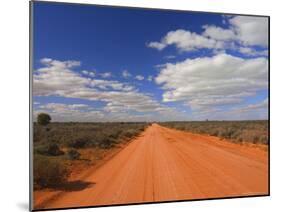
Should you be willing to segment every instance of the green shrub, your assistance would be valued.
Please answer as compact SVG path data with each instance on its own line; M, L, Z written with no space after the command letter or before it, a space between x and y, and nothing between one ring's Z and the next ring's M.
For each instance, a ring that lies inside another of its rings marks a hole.
M60 149L58 145L54 143L49 143L51 144L47 144L39 146L35 148L35 153L37 153L42 155L57 156L62 155L65 153L61 150Z
M248 142L255 143L268 144L268 120L262 120L260 121L205 121L177 122L165 122L161 123L161 125L172 128L177 129L183 130L195 133L207 134L210 135L217 136L222 139L226 139L230 141L237 142Z
M132 129L129 129L125 131L122 133L123 138L124 137L130 138L136 135L136 130Z
M63 123L51 123L48 125L49 131L47 131L45 126L34 124L34 143L35 149L40 148L45 145L49 143L57 143L60 147L81 148L93 147L98 148L108 148L115 145L115 144L132 138L137 135L144 130L147 125L146 123L84 123L67 122Z
M240 143L244 142L243 141L243 139L240 135L236 140Z
M261 135L259 139L259 142L262 144L268 144L268 136L264 135Z
M110 148L114 146L116 142L115 139L114 139L110 137L105 137L102 142L99 143L99 147L102 148L106 148L104 149L109 148Z
M120 130L115 130L117 131L113 131L109 136L114 139L117 139L120 135L122 131Z
M254 143L258 143L259 141L259 137L256 135L254 135L252 139L253 144Z
M34 157L34 165L33 169L34 173L34 184L35 188L59 187L61 185L66 182L70 172L64 164L56 160L48 158L43 156L38 156L38 155Z
M67 155L70 160L75 160L79 159L81 155L78 151L74 149L71 149L67 151Z
M219 131L217 130L215 130L211 132L210 135L213 136L218 136L219 135Z
M84 137L79 137L75 139L70 141L68 145L69 147L78 148L84 148L89 142L88 138Z

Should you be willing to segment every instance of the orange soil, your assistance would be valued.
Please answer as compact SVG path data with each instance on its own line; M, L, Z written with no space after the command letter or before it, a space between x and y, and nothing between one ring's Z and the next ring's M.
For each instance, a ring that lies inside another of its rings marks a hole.
M78 191L62 192L51 200L40 205L36 205L35 208L56 208L89 206L119 204L124 204L145 202L183 200L254 195L264 195L268 194L268 162L267 151L248 145L240 145L228 142L222 141L215 137L189 133L166 128L155 124L148 128L137 138L128 145L111 159L94 172L82 180L90 185Z

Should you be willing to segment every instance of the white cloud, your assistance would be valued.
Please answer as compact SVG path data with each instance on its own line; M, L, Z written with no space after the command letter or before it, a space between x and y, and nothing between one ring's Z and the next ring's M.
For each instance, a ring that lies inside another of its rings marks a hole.
M128 112L128 110L131 111L129 108L124 107L124 105L116 105L109 103L105 106L103 110L95 110L93 107L87 106L87 108L81 108L77 109L76 107L74 110L72 105L56 103L49 103L44 106L35 110L34 113L34 120L36 120L37 115L40 113L47 113L51 115L53 122L66 122L70 121L85 122L104 122L111 121L109 122L116 121L149 121L162 120L164 117L164 120L170 119L175 117L172 111L170 116L168 111L162 116L157 115L154 113L141 113L137 114Z
M122 75L124 78L128 78L132 76L128 70L124 70L122 71Z
M253 48L247 47L240 47L239 50L239 52L245 55L252 56L268 56L268 50L258 51Z
M140 81L144 80L144 76L140 75L138 75L134 78Z
M134 90L134 87L117 81L108 80L96 79L92 79L89 85L94 88L98 88L102 90L111 90L109 89L124 91L130 91Z
M47 65L51 63L52 63L53 60L50 58L43 58L39 61L43 64L46 64Z
M49 103L45 105L42 105L38 108L45 109L57 112L71 112L75 110L88 108L88 105L82 104L71 104L55 103Z
M242 120L252 120L250 119L263 120L268 119L268 98L265 99L259 102L252 104L244 105L242 106L240 105L236 107L231 108L229 111L224 111L224 113L219 115L222 117L228 117L228 119L230 119L235 120L233 119Z
M104 73L100 73L100 76L103 78L109 78L113 75L112 74L111 72L106 72Z
M168 59L173 59L177 57L174 55L168 55L163 58Z
M268 45L268 22L267 18L261 17L240 16L235 16L229 20L229 22L232 26L237 34L237 37L240 41L242 43L245 45L257 45L267 47Z
M95 77L95 72L93 71L82 70L81 72L85 75L92 77Z
M196 33L192 32L183 29L179 29L177 30L168 32L164 38L162 38L161 43L162 44L161 48L158 48L154 45L151 45L156 43L161 44L157 42L151 42L149 46L149 47L153 48L157 48L158 50L163 50L166 46L171 45L175 45L179 50L184 51L190 51L202 48L210 48L208 49L219 48L217 49L223 48L223 42L208 38L205 37Z
M81 72L85 75L88 75L90 73L86 70L82 70Z
M247 112L255 110L267 109L268 107L268 98L267 98L262 101L255 104L250 104L246 106L242 107L236 108L232 111L237 112Z
M219 114L219 117L223 118L223 106L229 107L233 105L243 105L245 99L256 95L258 91L268 89L268 48L268 25L267 18L263 17L237 16L228 16L223 15L223 27L215 25L206 25L202 26L202 33L189 31L191 29L180 29L168 32L158 41L150 43L149 47L161 50L174 45L179 52L210 49L214 56L206 57L199 57L179 62L156 65L155 67L161 71L155 79L155 82L162 85L164 102L175 101L182 102L188 106L193 110L193 114L209 114L207 113ZM229 52L239 53L245 56L249 56L253 59L247 59L229 55ZM202 51L202 54L209 54L208 51ZM253 113L249 118L255 117Z
M149 75L147 79L149 81L153 81L153 76L151 75Z
M205 108L202 110L198 110L194 111L192 115L192 119L201 120L207 120L205 119L214 120L264 120L268 119L268 98L254 104L247 104L249 105L241 104L233 104L232 108L230 104L227 108L214 108L208 107L210 108Z
M225 29L220 27L214 26L203 26L204 30L203 35L216 40L230 41L230 40L239 42L245 46L252 46L254 45L266 47L268 46L268 23L267 18L261 17L239 16L232 16L227 19L228 23L230 24L229 29Z
M50 58L43 58L39 61L43 64L47 66L54 66L62 68L72 68L78 66L82 65L81 64L81 63L82 62L73 60L63 61L63 62L58 60L54 60Z
M156 78L155 83L162 84L162 89L164 89L163 100L164 102L177 101L182 101L193 109L198 110L225 105L239 104L245 97L254 96L256 92L263 89L267 89L268 85L268 62L266 58L245 59L225 54L220 54L212 57L206 57L191 59L187 59L181 62L175 63L167 63Z
M34 119L40 113L44 112L50 114L52 118L52 121L83 121L81 122L88 121L102 121L104 117L104 114L100 111L96 110L93 108L87 105L83 104L73 104L53 103L46 103L48 104L42 105L34 111Z
M33 91L35 96L59 96L67 98L75 98L84 99L92 101L101 101L107 104L107 108L114 107L123 107L126 111L149 112L157 112L170 111L169 108L162 105L151 97L150 95L141 93L132 86L117 81L100 79L92 79L81 76L78 72L72 70L72 66L68 61L66 65L64 61L56 61L51 59L43 62L44 67L40 68L34 72L34 89ZM55 105L48 105L49 108L45 107L40 109L54 109L58 110L75 109L80 105L73 106L69 106Z
M227 41L234 40L236 36L232 29L223 29L223 28L212 25L211 26L207 25L206 25L202 27L206 30L203 33L204 36L217 40L223 41Z
M51 94L56 95L62 95L66 92L70 92L71 91L85 86L90 83L90 79L82 77L71 69L81 63L77 61L61 61L49 59L41 59L42 64L46 66L38 69L34 73L33 81L34 91L33 89L34 95L47 95Z
M153 48L154 48L160 51L166 47L166 44L158 42L151 42L147 44L148 47Z
M173 31L168 32L159 42L151 42L146 46L157 49L160 51L170 45L175 45L178 50L183 51L192 51L205 48L206 49L220 50L231 49L238 46L243 47L253 46L257 46L268 47L268 25L267 18L261 17L239 16L223 16L223 19L228 26L228 28L223 28L219 26L211 25L205 25L201 27L205 30L200 34L183 29L180 29Z

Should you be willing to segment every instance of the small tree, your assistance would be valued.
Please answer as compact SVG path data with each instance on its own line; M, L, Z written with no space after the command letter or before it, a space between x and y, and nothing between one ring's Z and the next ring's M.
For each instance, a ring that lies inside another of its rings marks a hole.
M50 115L45 113L40 113L37 117L37 122L39 125L43 125L44 126L50 123L51 119Z

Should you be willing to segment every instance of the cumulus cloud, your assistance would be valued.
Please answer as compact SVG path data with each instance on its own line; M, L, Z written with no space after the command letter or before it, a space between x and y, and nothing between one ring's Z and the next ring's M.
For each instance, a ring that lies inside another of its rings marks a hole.
M268 98L265 98L265 99L259 102L253 104L243 105L236 106L227 111L223 111L225 112L219 114L220 117L224 117L224 119L230 119L235 120L233 119L241 120L241 119L245 120L249 119L248 120L254 119L261 120L268 119Z
M252 56L268 56L268 50L257 51L256 49L247 47L240 47L239 50L239 52L245 55Z
M65 122L70 121L85 122L100 121L98 122L127 121L154 121L156 120L161 121L174 120L178 120L184 116L180 115L172 109L168 108L158 108L156 112L151 112L149 105L145 103L139 106L139 113L130 113L134 110L128 106L123 105L118 103L108 102L104 108L100 109L96 109L91 106L83 104L73 104L53 103L49 103L42 105L34 110L33 114L35 119L39 113L47 113L51 115L53 121L58 122ZM162 115L160 117L158 113ZM154 109L156 108L150 107Z
M144 76L140 75L138 75L134 78L140 81L144 80Z
M223 48L223 43L219 41L205 37L199 34L182 29L177 29L179 30L168 32L164 38L163 37L160 43L156 42L151 42L149 46L149 47L153 48L157 48L157 49L160 50L164 49L166 46L171 45L175 45L179 50L184 51L190 51L202 48L206 48L211 49L215 48L220 49L218 48ZM156 44L154 43L162 44L161 48L158 48L156 46L151 44Z
M103 78L109 78L113 75L112 74L111 72L106 72L104 73L100 73L100 76Z
M212 25L211 26L207 25L206 25L202 27L206 30L203 33L204 36L207 37L217 40L223 41L227 41L234 40L236 36L232 29L223 29L223 28Z
M132 76L130 72L128 70L124 70L122 71L122 75L124 78L128 78Z
M96 87L102 90L111 90L109 89L124 91L130 91L134 90L134 87L114 80L108 80L96 79L91 80L91 81L89 85L94 88Z
M84 99L92 101L101 101L106 103L107 111L112 111L113 113L115 108L121 107L127 111L148 112L164 112L162 111L170 112L170 109L162 105L151 97L150 95L138 92L134 87L117 81L100 79L92 79L82 76L71 68L76 67L78 63L72 63L68 61L59 61L50 59L41 63L45 66L34 71L33 84L34 88L33 91L35 96L59 96L67 98L73 98ZM74 110L78 107L82 108L83 105L75 105L71 106L59 105L53 105L51 104L40 108L43 109L51 109L55 112L61 109L65 111L70 109Z
M165 43L157 42L150 42L146 45L149 46L147 47L154 48L160 51L166 47L166 44Z
M229 21L231 25L237 34L237 37L240 41L242 43L245 45L253 45L268 46L268 22L267 18L261 17L241 16L236 16L232 18Z
M268 47L268 22L266 18L262 17L239 16L235 16L233 17L228 17L229 28L227 29L215 26L203 26L204 30L203 35L216 40L230 41L230 40L238 42L245 46L259 46Z
M268 107L268 98L267 98L262 101L255 104L250 104L246 106L236 108L232 111L237 112L251 112L255 110L267 109Z
M63 62L58 60L54 60L50 58L43 58L39 61L43 64L47 66L54 66L62 68L72 68L78 66L82 65L80 61L71 60L63 61Z
M53 121L76 121L80 122L96 120L102 121L104 117L104 114L100 111L96 110L93 108L87 105L83 104L73 104L53 103L46 103L48 104L41 105L37 108L35 109L34 114L35 118L39 113L45 112L43 113L47 113L51 115Z
M54 103L49 103L45 105L42 105L38 108L43 109L51 110L57 112L69 112L75 110L83 109L88 108L88 105L82 104L70 104Z
M268 47L268 23L267 18L261 17L239 16L223 16L223 19L228 26L227 28L223 28L219 26L213 25L206 25L202 26L203 30L201 34L191 31L187 29L180 29L168 32L160 41L155 41L148 43L148 47L157 49L160 51L170 45L174 45L178 50L183 51L192 51L200 49L211 49L215 50L226 49L231 49L238 45L239 46L247 47L250 46L257 46Z
M268 62L266 58L245 59L225 54L221 54L211 57L206 57L191 59L187 59L181 62L175 63L167 63L161 70L159 74L155 79L156 83L162 85L162 89L164 90L163 98L163 102L181 101L190 107L195 110L203 110L207 108L225 105L231 105L240 103L245 97L254 96L256 92L263 89L267 89L268 83Z
M71 91L85 86L90 83L90 79L82 77L76 72L72 71L72 68L80 65L80 61L61 61L44 58L40 62L45 66L38 69L34 72L33 83L34 89L33 91L34 95L64 95L67 91Z
M94 77L95 77L95 72L93 71L82 70L81 72L85 75L87 76Z
M153 76L151 75L149 75L147 79L149 81L153 81Z

